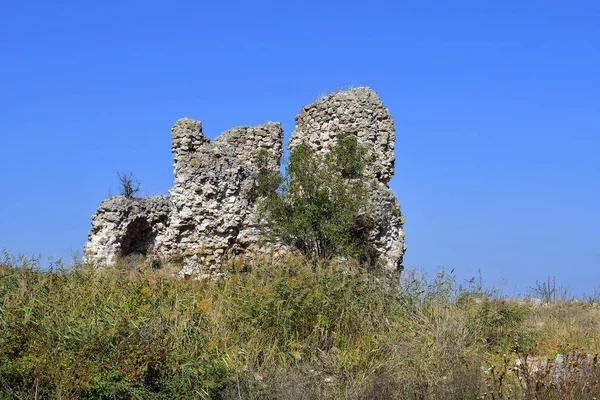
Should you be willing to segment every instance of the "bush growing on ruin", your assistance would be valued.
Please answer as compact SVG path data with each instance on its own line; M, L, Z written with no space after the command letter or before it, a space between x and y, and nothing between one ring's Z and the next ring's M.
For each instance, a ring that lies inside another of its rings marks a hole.
M338 256L350 256L369 262L371 253L368 234L374 222L368 217L369 201L366 178L364 174L367 161L367 148L359 143L355 135L341 134L338 139L336 146L324 156L318 155L308 144L303 143L294 148L289 157L283 176L269 168L264 157L259 155L260 173L258 174L255 192L261 199L260 203L261 215L267 222L267 228L271 234L316 260Z

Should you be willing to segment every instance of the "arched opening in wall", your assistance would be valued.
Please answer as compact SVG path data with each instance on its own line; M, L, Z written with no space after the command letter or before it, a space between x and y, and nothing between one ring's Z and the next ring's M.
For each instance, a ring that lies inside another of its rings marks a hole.
M135 219L129 224L121 242L121 256L125 257L132 254L146 255L149 249L154 243L156 235L153 231L148 221L144 218L139 217Z

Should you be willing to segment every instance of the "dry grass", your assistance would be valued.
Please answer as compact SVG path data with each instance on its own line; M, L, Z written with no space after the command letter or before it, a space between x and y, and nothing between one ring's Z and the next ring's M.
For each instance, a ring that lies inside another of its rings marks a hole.
M58 261L52 271L41 271L38 259L5 255L0 264L0 399L33 399L37 398L142 399L199 398L255 399L593 399L600 390L600 367L596 356L600 349L600 308L596 302L555 301L545 304L500 298L497 294L484 291L481 285L457 289L453 276L441 273L431 280L414 272L405 274L398 291L352 264L323 263L315 268L303 258L291 257L274 264L265 259L251 264L229 266L225 277L210 282L174 278L169 266L156 270L142 260L104 269L82 266L64 268Z
M561 301L553 303L531 306L525 322L526 325L539 331L541 337L537 347L538 354L552 357L558 353L563 354L584 351L591 354L600 354L600 304L596 303L573 301Z

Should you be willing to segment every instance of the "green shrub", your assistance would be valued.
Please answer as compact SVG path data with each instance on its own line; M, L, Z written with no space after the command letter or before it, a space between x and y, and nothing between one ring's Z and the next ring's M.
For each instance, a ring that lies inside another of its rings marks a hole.
M317 153L306 143L302 143L292 150L283 177L271 169L264 154L257 157L261 166L256 182L255 193L257 198L261 198L260 205L261 214L268 223L269 233L317 260L339 256L351 256L362 261L370 261L372 251L367 239L373 223L369 216L369 201L367 179L364 174L367 160L367 147L358 143L356 135L340 134L336 145L324 156Z

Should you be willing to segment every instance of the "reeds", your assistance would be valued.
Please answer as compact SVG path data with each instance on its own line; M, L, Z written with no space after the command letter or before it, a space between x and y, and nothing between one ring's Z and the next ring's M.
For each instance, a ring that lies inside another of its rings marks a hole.
M415 271L404 273L399 289L350 262L323 262L315 267L311 261L292 256L276 262L266 259L244 264L231 263L221 278L200 280L177 278L168 264L159 270L141 260L125 269L122 262L104 269L83 265L66 266L54 261L51 270L41 268L39 258L13 257L5 253L0 263L0 399L172 399L177 398L292 399L594 399L600 391L600 368L596 354L600 353L600 307L597 301L568 301L559 297L540 303L505 298L477 283L458 288L453 275L441 272L431 280Z

